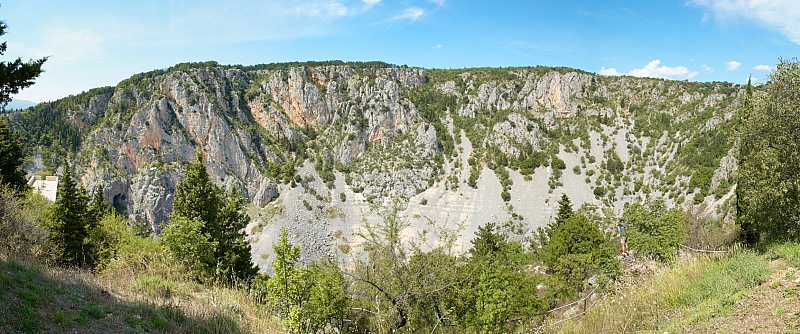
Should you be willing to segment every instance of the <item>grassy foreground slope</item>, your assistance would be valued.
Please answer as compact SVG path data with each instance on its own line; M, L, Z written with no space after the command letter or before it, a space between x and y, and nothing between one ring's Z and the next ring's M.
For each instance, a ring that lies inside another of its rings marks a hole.
M239 290L201 285L197 283L166 279L159 275L138 274L132 275L121 272L93 274L83 270L51 267L28 261L1 256L0 262L0 332L5 333L257 333L282 332L281 327L271 320L265 309L251 302L246 293Z
M744 332L761 333L795 333L800 332L800 261L800 244L788 243L768 246L758 252L746 250L721 258L687 255L668 267L661 268L643 277L628 277L632 283L605 297L584 315L550 327L560 333L625 333L629 332L676 333L740 333Z

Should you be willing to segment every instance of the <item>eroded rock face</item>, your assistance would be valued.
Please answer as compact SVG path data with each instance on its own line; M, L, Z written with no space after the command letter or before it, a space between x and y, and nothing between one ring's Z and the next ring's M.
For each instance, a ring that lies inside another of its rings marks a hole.
M498 146L501 151L518 159L520 153L519 148L515 145L511 145L511 142L530 145L533 150L540 150L540 143L543 139L539 130L538 124L517 113L513 113L508 116L508 120L497 124L493 128L493 133L489 136L489 141Z
M69 122L86 133L79 152L70 156L82 183L91 191L102 186L107 200L135 219L149 223L156 232L169 219L176 184L184 178L185 167L199 150L213 182L228 190L238 190L255 206L266 205L288 189L299 167L332 169L334 165L345 178L348 196L356 196L372 204L389 206L396 197L406 201L436 186L466 184L471 167L467 165L472 150L483 155L490 149L518 159L524 150L541 150L547 143L544 134L558 126L562 118L589 116L610 119L640 110L675 116L674 123L695 117L692 112L678 113L678 109L704 110L736 105L729 94L695 91L682 84L663 80L622 77L612 79L578 71L548 69L464 70L427 88L428 74L424 69L397 67L331 66L282 66L253 69L212 66L160 71L139 75L86 100L86 105L69 112ZM440 116L438 127L421 115L415 93L431 88L458 101L452 109L436 111ZM475 122L473 130L483 135L461 151L445 157L442 137L461 138L453 122L478 117L492 118L490 123ZM702 121L704 131L715 131L734 114L731 110ZM714 177L712 188L735 170L735 159L725 157ZM590 184L583 175L575 176L574 185ZM35 159L28 169L42 168L41 159ZM665 102L669 107L655 111L651 108ZM594 143L597 152L609 150ZM324 200L313 209L323 211ZM566 163L577 164L578 156Z
M403 96L403 91L426 83L425 70L405 68L376 68L357 71L349 66L299 67L271 71L209 67L158 73L123 82L111 94L92 97L86 106L69 112L70 122L80 129L94 128L87 137L74 161L81 181L90 191L102 187L108 201L119 208L124 208L131 218L148 222L156 232L169 219L175 186L184 176L184 168L199 150L213 182L228 190L236 189L255 205L262 206L278 196L278 185L284 168L298 157L291 145L308 140L309 135L324 137L317 148L317 154L347 166L373 145L389 145L395 135L410 133L421 158L430 159L437 151L435 130L418 131L418 114L412 103ZM413 194L415 187L398 186L391 193ZM408 178L416 177L417 172L409 171Z

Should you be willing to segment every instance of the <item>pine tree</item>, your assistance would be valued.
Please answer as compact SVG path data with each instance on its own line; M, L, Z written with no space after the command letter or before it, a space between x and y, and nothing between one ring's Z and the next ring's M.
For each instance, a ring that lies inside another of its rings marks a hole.
M215 184L211 182L205 166L202 161L202 157L199 150L196 153L196 160L190 163L186 174L186 178L176 186L175 197L172 210L172 216L179 216L191 219L197 218L206 223L203 233L208 233L215 238L219 238L220 229L214 226L217 222L217 216L220 210L220 191Z
M0 62L0 109L4 109L7 104L11 99L11 94L17 94L19 90L30 86L34 83L34 79L38 77L43 72L42 67L43 63L47 60L47 56L41 59L24 62L19 58L11 62ZM4 21L0 21L0 36L5 35L7 26ZM0 46L0 56L4 55L7 49L7 43L3 42Z
M64 265L85 267L91 263L91 255L88 251L88 238L90 225L93 218L89 213L88 206L89 197L83 187L78 186L73 179L69 166L64 166L64 174L59 179L59 184L56 201L52 207L45 225L50 233L50 244L52 257L56 262Z
M190 238L183 238L181 233L165 233L162 237L171 252L197 268L206 275L228 282L233 282L237 279L246 280L257 274L257 268L253 266L250 253L250 246L245 239L244 229L250 220L243 210L244 199L237 193L227 193L211 182L201 155L197 150L195 161L191 162L187 170L187 178L177 185L171 220L164 230L196 233ZM209 249L196 249L199 245L186 245L192 241ZM191 249L194 255L185 254L187 249ZM192 224L192 226L173 226L180 224Z
M547 244L557 229L564 224L565 221L575 215L571 202L566 193L563 193L558 201L559 206L555 220L550 223L545 227L538 228L533 237L532 248L535 252L539 252L543 246Z
M573 210L571 201L566 194L567 193L563 193L558 201L559 206L556 218L555 219L555 228L563 224L567 219L571 218L574 214L574 210Z
M242 279L255 276L259 270L253 264L251 260L251 249L250 245L246 240L244 230L250 221L250 217L245 213L243 207L244 199L238 191L233 191L226 194L224 202L218 217L221 224L219 227L220 231L219 235L217 250L215 255L217 259L217 276L229 279L237 278Z
M21 167L23 163L23 149L22 138L20 134L12 130L5 118L0 117L0 184L7 184L13 189L21 192L27 188L27 184L24 172Z
M105 198L102 186L98 186L94 193L92 197L91 203L88 209L89 214L91 218L91 228L94 228L98 222L102 219L103 215L108 212L110 207L105 200Z
M553 231L548 243L544 245L540 251L540 256L548 267L548 272L554 274L565 287L561 290L569 296L580 290L583 280L598 272L602 272L613 277L618 273L619 262L614 258L616 251L615 247L604 237L597 224L588 220L584 215L576 214L567 219Z

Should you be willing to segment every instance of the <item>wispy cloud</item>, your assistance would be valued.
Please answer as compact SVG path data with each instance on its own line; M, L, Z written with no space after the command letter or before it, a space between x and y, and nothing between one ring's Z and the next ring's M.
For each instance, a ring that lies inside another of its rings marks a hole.
M714 69L710 67L705 64L703 64L702 66L701 64L701 69L703 72L712 73L714 72Z
M308 2L297 5L294 9L297 14L305 16L317 17L321 17L333 19L346 16L350 13L350 9L337 1L325 1L323 2ZM365 2L365 6L369 6L370 4Z
M763 71L772 71L773 69L771 66L767 65L758 65L753 68L754 70Z
M432 45L432 49L440 49L444 46L441 44L437 44L433 46Z
M800 44L800 1L792 0L689 0L692 4L710 9L718 20L728 20L747 19L756 21L787 36L793 43ZM706 15L703 19L707 19Z
M650 62L642 68L634 69L628 72L627 75L639 77L666 78L674 79L679 78L689 79L698 75L698 72L694 71L690 71L687 67L681 66L672 67L664 66L659 66L662 62L657 59ZM608 68L602 67L600 71L600 75L605 75L616 76L623 74L615 68Z
M406 9L400 14L394 16L390 18L390 21L396 21L407 20L413 23L416 21L426 13L425 9L417 7L412 7Z
M742 64L740 62L734 61L728 61L730 62L726 62L726 70L729 71L734 71L738 69Z

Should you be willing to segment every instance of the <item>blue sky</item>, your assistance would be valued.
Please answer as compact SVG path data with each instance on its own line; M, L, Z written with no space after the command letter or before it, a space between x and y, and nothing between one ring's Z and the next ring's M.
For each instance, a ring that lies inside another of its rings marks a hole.
M800 0L569 1L510 0L486 1L429 0L279 0L217 1L203 0L69 1L16 0L0 2L0 20L6 21L8 50L1 60L49 56L45 71L35 84L14 97L43 103L100 86L114 85L133 74L171 66L181 62L215 60L222 64L253 64L309 60L382 61L395 64L433 68L533 66L564 66L607 75L636 75L684 80L745 82L751 74L756 81L763 81L780 58L788 59L800 55Z

